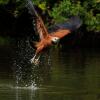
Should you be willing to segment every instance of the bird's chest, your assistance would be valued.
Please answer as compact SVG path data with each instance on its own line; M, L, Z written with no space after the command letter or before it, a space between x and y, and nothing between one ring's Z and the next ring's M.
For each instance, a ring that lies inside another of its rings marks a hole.
M51 39L48 37L47 37L43 39L42 40L39 44L38 47L41 46L43 46L45 48L51 45L52 43L51 44Z
M51 45L51 43L50 39L45 39L44 44L45 48L46 47Z
M43 43L41 43L44 47L45 48L51 45L50 37L49 39L48 37L41 41Z

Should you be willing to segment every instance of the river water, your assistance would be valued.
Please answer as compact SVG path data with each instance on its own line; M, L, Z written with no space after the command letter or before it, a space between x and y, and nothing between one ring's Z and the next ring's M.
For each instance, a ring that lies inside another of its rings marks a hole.
M100 51L97 49L82 49L78 48L72 49L62 49L52 48L49 52L45 53L41 59L40 60L40 65L35 66L35 65L30 64L29 58L30 59L32 55L32 49L27 48L27 46L20 50L20 49L11 47L13 46L0 46L0 100L100 100ZM31 53L29 53L30 51L31 49ZM17 55L15 54L18 53Z

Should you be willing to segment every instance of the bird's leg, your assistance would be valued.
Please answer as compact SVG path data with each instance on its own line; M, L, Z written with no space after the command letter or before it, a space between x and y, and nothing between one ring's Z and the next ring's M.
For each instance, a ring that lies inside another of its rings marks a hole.
M31 63L34 63L36 66L38 62L39 64L39 60L41 53L42 49L43 51L44 45L40 45L37 49L35 54L33 58L31 59Z
M40 61L39 62L40 55L34 60L34 64L37 65L38 65Z
M41 55L39 54L40 55L35 54L33 58L30 60L32 64L33 62L35 65L39 64L39 59Z
M34 56L30 61L32 64L35 60L36 55L37 56L36 53Z

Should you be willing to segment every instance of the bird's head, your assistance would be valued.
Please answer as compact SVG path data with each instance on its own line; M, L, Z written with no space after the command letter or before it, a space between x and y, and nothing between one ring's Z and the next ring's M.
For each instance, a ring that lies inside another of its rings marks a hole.
M53 37L51 38L52 44L57 44L59 42L60 38L56 37Z

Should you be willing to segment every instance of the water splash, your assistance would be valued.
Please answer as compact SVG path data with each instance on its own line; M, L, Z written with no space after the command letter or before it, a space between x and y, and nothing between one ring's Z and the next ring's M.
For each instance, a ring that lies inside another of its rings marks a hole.
M48 75L47 73L49 73L51 64L50 61L50 56L48 55L49 53L48 51L46 52L41 56L39 65L35 65L30 63L30 59L34 56L34 51L32 47L30 45L29 40L27 37L26 39L22 39L17 42L16 55L16 57L14 61L14 76L16 81L15 86L17 90L17 88L20 89L29 89L27 88L32 89L30 88L35 89L38 87L43 83L44 78L45 77L41 74ZM45 69L46 71L46 72L44 71ZM44 66L44 70L43 68Z
M40 88L33 86L35 85L30 85L32 86L24 87L19 87L17 86L13 88L15 89L19 89L28 90L26 89L32 90L36 90Z

